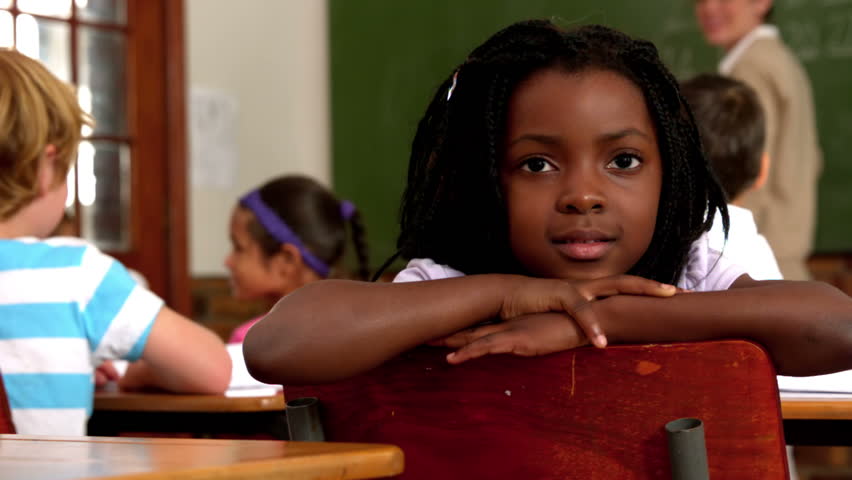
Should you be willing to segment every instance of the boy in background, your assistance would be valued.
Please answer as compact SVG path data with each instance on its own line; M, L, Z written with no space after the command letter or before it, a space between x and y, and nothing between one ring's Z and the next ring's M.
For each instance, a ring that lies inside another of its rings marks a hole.
M73 92L38 62L12 50L0 49L0 367L18 434L84 435L87 420L92 410L95 365L111 359L135 360L119 383L124 388L156 387L176 392L220 394L228 387L232 365L222 342L215 334L168 308L155 294L137 284L121 264L82 240L70 238L43 239L51 233L62 217L67 194L66 175L75 159L83 125L91 125L91 119L80 108Z
M725 240L720 217L717 216L709 235L710 246L745 268L750 276L756 280L783 279L769 242L758 231L751 211L741 206L744 193L761 188L765 184L769 170L769 157L765 150L765 123L763 111L755 93L750 87L735 79L712 74L703 74L683 83L681 91L693 112L700 134L704 151L728 197L730 221L729 238Z

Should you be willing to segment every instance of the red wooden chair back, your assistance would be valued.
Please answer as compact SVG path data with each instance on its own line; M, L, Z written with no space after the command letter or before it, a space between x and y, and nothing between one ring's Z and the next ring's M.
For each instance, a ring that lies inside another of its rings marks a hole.
M533 479L650 479L671 478L665 423L675 419L692 416L703 420L710 473L712 479L786 479L788 474L775 370L762 347L744 340L693 343L615 346L604 349L583 348L543 357L490 356L453 367L445 363L445 349L421 347L364 374L337 383L315 386L285 386L287 399L316 395L321 401L327 441L391 443L403 448L406 465L402 479L528 478Z
M0 372L0 434L12 434L16 433L12 418L8 400L2 378L2 374Z

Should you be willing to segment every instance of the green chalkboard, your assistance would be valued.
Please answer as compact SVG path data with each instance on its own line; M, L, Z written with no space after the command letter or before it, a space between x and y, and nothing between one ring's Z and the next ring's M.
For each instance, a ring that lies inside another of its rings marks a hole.
M356 202L366 217L374 267L395 251L399 202L404 188L410 144L417 124L437 86L470 51L497 30L517 20L532 18L551 18L564 26L599 22L656 43L664 60L680 79L715 69L721 53L705 44L693 16L693 1L685 0L467 0L330 0L330 33L334 186L339 194ZM813 81L820 133L826 164L821 186L817 250L822 251L852 251L852 160L846 159L852 148L852 0L777 0L774 17L786 41L802 59Z

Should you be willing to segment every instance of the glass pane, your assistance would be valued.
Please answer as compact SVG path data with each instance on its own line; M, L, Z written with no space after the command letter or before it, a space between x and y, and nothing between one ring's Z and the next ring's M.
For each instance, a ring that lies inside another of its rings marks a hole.
M0 8L10 8L12 3L12 0L0 0Z
M105 141L87 142L83 141L79 148L77 168L78 178L78 199L81 205L81 224L82 236L102 249L114 251L127 251L130 247L130 221L131 205L130 150L127 145Z
M56 17L66 19L71 17L71 0L18 0L17 7L23 12Z
M0 47L12 47L14 43L13 32L13 18L10 12L6 11L0 10Z
M89 27L81 27L78 46L78 96L83 108L94 116L96 123L95 134L108 135L124 135L126 131L126 86L125 69L126 47L125 35L121 32L110 31Z
M70 33L70 27L66 22L37 19L30 15L22 14L17 17L16 24L16 48L23 53L44 63L52 73L62 80L71 83Z
M118 24L122 25L126 23L126 0L74 0L78 10L78 18L85 21Z

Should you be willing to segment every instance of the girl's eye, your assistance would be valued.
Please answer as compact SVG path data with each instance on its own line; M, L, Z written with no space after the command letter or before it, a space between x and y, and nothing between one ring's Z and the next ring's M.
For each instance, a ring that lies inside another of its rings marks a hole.
M607 168L612 168L620 170L632 170L636 169L640 167L642 163L641 159L637 156L632 154L620 154L607 164Z
M524 160L522 164L522 168L527 171L535 173L550 171L554 170L553 165L542 157L531 157L531 158Z

